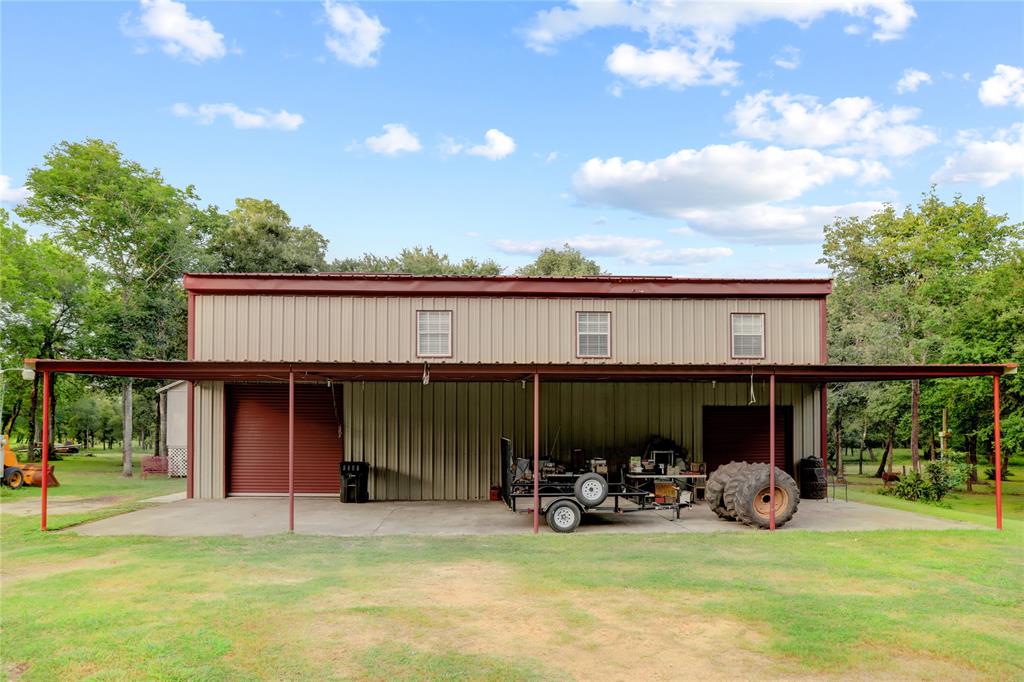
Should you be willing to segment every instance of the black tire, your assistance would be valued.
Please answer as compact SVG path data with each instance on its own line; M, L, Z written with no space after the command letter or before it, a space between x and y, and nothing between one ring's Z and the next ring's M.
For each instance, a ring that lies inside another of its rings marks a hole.
M576 499L586 508L596 507L606 500L609 490L609 485L606 479L602 475L591 472L582 475L577 479L574 485L574 494Z
M746 463L733 461L727 464L721 465L708 477L705 490L705 499L709 505L718 515L723 517L724 509L722 501L725 485L731 477L735 470L742 466Z
M751 470L736 495L735 507L737 519L751 526L762 528L768 528L770 524L769 509L769 469L767 465L760 465ZM791 520L797 510L799 503L799 489L794 479L781 469L775 468L775 528L781 527Z
M721 506L724 508L726 514L734 520L740 520L737 514L736 505L737 494L755 467L755 465L745 462L741 462L733 471L726 482L724 487Z
M550 505L546 513L546 519L547 523L552 530L557 533L573 533L578 526L582 517L582 512L579 506L571 500L558 500Z
M21 469L13 468L15 469L10 470L5 480L7 486L12 489L18 489L22 487L24 483L24 475Z

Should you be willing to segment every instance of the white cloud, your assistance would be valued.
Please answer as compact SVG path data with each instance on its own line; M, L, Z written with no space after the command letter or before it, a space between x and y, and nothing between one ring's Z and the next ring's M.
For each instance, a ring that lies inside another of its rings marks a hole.
M208 59L220 59L227 53L224 43L224 36L216 30L210 21L192 16L184 3L173 0L140 0L141 13L136 23L123 23L122 29L127 35L137 38L151 38L160 42L162 50L167 54L194 63L200 63Z
M489 129L485 134L485 142L479 145L475 145L465 149L465 153L476 156L481 156L493 160L499 160L508 156L514 152L516 148L516 144L513 138L509 136L497 129ZM460 150L461 146L456 145Z
M207 125L213 123L217 118L225 117L231 120L233 126L237 129L274 129L288 131L293 131L297 129L305 122L302 115L289 112L283 109L275 112L260 108L253 111L244 111L232 103L202 104L194 108L184 103L176 103L172 108L172 112L175 116L183 118L195 118L200 124Z
M995 67L993 75L982 82L978 91L979 100L986 106L1002 106L1013 104L1020 107L1024 107L1024 68L1000 64Z
M809 190L843 178L855 179L861 182L874 182L888 176L887 168L877 162L826 155L814 149L784 149L773 146L758 150L743 142L730 145L712 145L699 149L683 149L666 157L647 162L638 160L626 161L618 157L607 159L593 158L582 165L574 175L573 186L576 195L583 203L630 209L648 215L679 218L684 212L697 208L727 208L757 203L793 200Z
M580 235L563 239L533 240L498 240L493 245L502 253L517 255L535 255L547 248L560 248L565 244L590 256L602 256L618 258L628 263L638 265L686 265L711 262L732 255L732 250L726 247L700 247L666 248L663 241L659 239L616 235Z
M9 176L5 175L0 175L0 203L11 203L15 204L20 203L30 197L32 193L27 187L13 187Z
M779 53L773 56L772 60L775 65L786 70L793 70L799 67L800 63L800 52L799 48L788 45L782 48Z
M421 151L422 146L417 136L403 124L393 123L382 126L384 131L381 135L368 137L364 141L364 145L375 153L393 156L403 153L412 153Z
M606 59L607 70L639 87L664 86L676 89L699 85L733 84L737 82L736 70L740 66L738 62L714 59L714 49L700 49L689 51L676 47L641 51L632 45L619 44Z
M911 5L904 0L809 0L785 2L678 2L671 0L649 1L617 0L609 2L589 2L573 0L568 6L542 10L536 14L525 34L527 45L538 51L549 53L557 43L574 38L593 29L624 27L647 34L651 41L670 42L685 37L707 44L728 39L739 27L774 20L786 20L803 27L834 11L856 17L870 17L875 25L874 39L883 41L900 38L916 14Z
M932 77L928 73L915 69L909 68L904 70L903 74L896 84L896 91L900 94L904 94L910 92L915 92L923 85L932 83Z
M848 35L860 35L863 31L863 27L857 24L850 24L844 27L844 32Z
M801 206L783 206L761 203L725 209L692 209L681 211L679 217L687 221L687 227L671 230L680 234L691 234L694 230L713 236L741 241L760 243L798 243L815 242L821 240L823 227L838 218L867 216L883 208L882 202L865 201L841 205Z
M916 14L906 0L810 0L779 2L682 2L675 0L613 0L603 1L571 0L567 5L538 11L524 32L527 45L538 52L551 53L557 44L597 29L624 28L646 35L650 44L647 50L628 44L619 44L606 60L608 70L643 87L661 85L676 88L737 82L738 63L721 59L716 55L732 50L732 37L739 28L774 20L788 21L804 27L833 11L859 18L870 18L875 25L874 40L885 41L901 37Z
M374 66L377 62L377 55L381 48L384 35L389 31L378 18L367 15L358 5L348 2L336 2L332 0L324 0L323 5L328 23L333 31L325 37L325 44L329 51L339 60L358 67Z
M811 147L837 147L840 153L874 156L906 156L937 141L935 133L927 127L909 124L921 114L918 109L903 107L882 108L867 97L838 98L826 104L809 95L775 95L767 90L750 95L737 102L731 114L735 124L734 133L742 137L790 145L805 145Z
M933 174L932 181L938 183L976 183L988 188L1017 176L1024 176L1024 124L1018 123L1009 128L1000 130L990 139L983 139L977 131L962 131L958 137L958 143L961 148L958 153L947 157L943 166Z

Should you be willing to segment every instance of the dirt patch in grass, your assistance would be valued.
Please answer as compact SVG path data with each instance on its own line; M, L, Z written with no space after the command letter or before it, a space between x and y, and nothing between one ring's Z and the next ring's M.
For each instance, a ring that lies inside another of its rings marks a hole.
M127 499L123 496L108 495L97 497L55 497L48 500L48 511L49 515L86 513L117 504ZM0 506L0 512L21 516L36 515L40 513L40 500L36 498L3 502Z
M21 580L46 578L80 570L103 569L115 569L122 560L115 554L106 554L106 555L87 557L43 564L38 564L11 569L6 567L0 571L0 586L7 587Z

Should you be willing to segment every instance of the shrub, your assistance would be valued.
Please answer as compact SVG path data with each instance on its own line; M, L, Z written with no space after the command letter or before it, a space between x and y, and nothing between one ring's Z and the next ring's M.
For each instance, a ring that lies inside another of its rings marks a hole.
M924 467L924 475L912 470L890 488L883 488L881 492L911 501L939 502L951 491L963 485L969 476L970 468L963 453L949 451L944 459L927 462Z

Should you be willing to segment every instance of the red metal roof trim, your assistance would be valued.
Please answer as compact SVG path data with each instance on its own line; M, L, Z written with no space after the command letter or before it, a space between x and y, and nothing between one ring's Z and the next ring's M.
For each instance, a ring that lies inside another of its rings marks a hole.
M564 365L479 365L441 363L429 365L430 380L517 380L538 372L548 380L662 380L727 381L776 376L779 381L809 383L925 379L1004 375L1016 372L1016 364L930 365L780 365L758 364L698 365L618 365L596 364ZM298 379L331 378L342 380L421 380L426 363L390 364L176 361L136 361L27 359L26 365L40 371L160 379L216 380L286 380L290 371L294 371Z
M723 297L766 298L823 298L831 292L831 279L710 279L626 276L546 277L493 276L421 276L393 274L332 273L302 274L272 274L268 273L232 274L188 273L184 278L185 289L194 294L257 294L397 296L404 295L445 296L602 297Z

